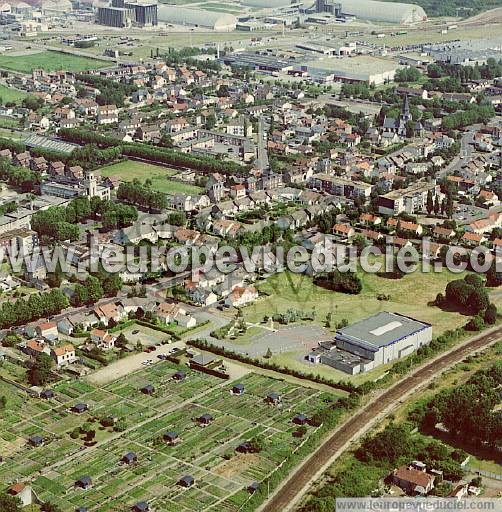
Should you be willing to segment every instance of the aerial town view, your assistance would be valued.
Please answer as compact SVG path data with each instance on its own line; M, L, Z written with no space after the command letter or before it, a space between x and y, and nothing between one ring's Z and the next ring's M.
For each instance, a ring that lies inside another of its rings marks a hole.
M502 0L415 0L416 4L387 0L0 0L0 512L300 512L480 510L502 512Z

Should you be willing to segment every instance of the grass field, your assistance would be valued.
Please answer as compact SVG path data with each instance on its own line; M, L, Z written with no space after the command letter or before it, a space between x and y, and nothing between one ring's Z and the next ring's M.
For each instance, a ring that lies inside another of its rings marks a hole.
M48 71L62 70L71 71L83 71L108 66L110 63L91 58L61 53L56 51L45 50L40 52L23 55L10 55L8 54L0 55L0 68L2 68L23 73L30 73L35 69L39 68Z
M314 285L311 278L305 275L286 272L275 275L259 286L260 291L267 295L260 299L254 304L243 309L246 320L253 322L260 322L265 315L284 312L289 308L309 311L315 306L317 322L323 322L328 312L331 312L333 324L345 318L354 321L374 314L381 311L393 311L412 316L417 319L433 324L435 336L448 329L455 328L466 322L466 317L458 313L445 312L438 308L427 306L428 302L434 300L438 292L444 293L447 282L460 278L464 274L455 274L444 271L440 273L424 273L416 272L397 280L386 279L373 274L359 273L363 283L362 291L358 296L329 291ZM376 299L379 294L390 295L390 300L384 301Z
M19 103L23 98L27 96L25 92L0 84L0 104L4 104L10 102L14 102Z
M363 291L358 295L350 295L330 291L314 285L311 278L305 275L286 272L274 275L258 287L263 296L250 306L243 308L244 317L248 322L257 323L262 321L264 317L294 309L309 312L315 309L316 315L315 323L324 324L328 313L332 314L331 329L335 333L337 323L344 319L352 322L372 315L382 311L398 312L432 324L434 337L448 329L460 327L467 322L467 317L455 312L449 312L427 305L440 292L444 293L447 282L460 278L464 274L453 274L445 271L440 273L415 273L404 277L400 280L385 279L374 274L360 274L363 284ZM312 372L333 380L350 380L356 384L381 377L393 364L382 365L374 370L354 376L350 376L326 365L310 365L305 362L306 349L302 346L285 351L273 346L270 348L275 352L270 361L296 370L308 373ZM245 350L246 342L250 343L249 339L245 336L238 340L240 349ZM391 300L385 301L376 299L379 294L389 295ZM264 331L264 335L270 334Z
M104 167L99 171L102 176L118 176L124 181L131 181L136 178L143 182L147 179L152 180L152 187L157 190L171 195L179 193L198 194L203 190L199 187L168 179L178 172L172 169L146 163L127 160Z
M240 381L245 385L245 394L234 397L230 392L232 384L207 375L187 370L187 378L179 383L170 378L179 367L167 362L162 362L100 388L78 380L61 383L55 386L56 398L48 401L32 398L10 385L2 384L9 405L0 418L0 452L9 463L0 464L0 483L4 487L15 481L33 478L32 485L39 498L53 503L68 511L84 506L93 512L126 511L137 501L146 500L154 510L171 511L198 511L213 506L216 511L236 512L249 495L245 488L255 481L259 482L284 460L303 440L292 435L297 428L292 422L294 415L302 411L309 417L322 408L326 393L261 375L249 374ZM69 432L86 423L96 431L95 445L85 447L83 438L71 439ZM256 454L238 454L234 449L241 443L257 436L263 439L265 449ZM119 432L101 426L95 419L113 416L125 422L123 431ZM264 396L273 391L281 393L282 406L269 406L264 401ZM92 487L84 491L74 488L74 481L85 475L92 477ZM169 446L161 440L165 431L175 431L181 439L177 445ZM43 436L46 442L43 447L31 448L25 443L28 437L35 434ZM195 477L195 485L188 489L179 488L177 481L186 473ZM78 402L88 403L90 411L81 415L70 413L68 408ZM136 465L119 464L122 455L133 450L139 457ZM215 420L203 429L193 419L209 412ZM139 389L148 383L155 385L155 392L151 397L140 393ZM308 426L306 436L312 434L315 428Z

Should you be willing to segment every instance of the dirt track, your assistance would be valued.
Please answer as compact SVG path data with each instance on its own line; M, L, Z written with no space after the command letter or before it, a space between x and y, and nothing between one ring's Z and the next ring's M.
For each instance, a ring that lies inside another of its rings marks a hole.
M314 476L326 466L336 454L342 451L346 444L353 440L361 433L383 412L390 406L402 399L404 395L425 382L433 375L437 374L454 364L461 361L468 355L502 338L502 327L491 332L474 339L450 351L418 369L413 373L376 397L363 409L353 415L335 431L329 437L296 471L260 509L263 512L282 512L288 510L292 503L300 497Z

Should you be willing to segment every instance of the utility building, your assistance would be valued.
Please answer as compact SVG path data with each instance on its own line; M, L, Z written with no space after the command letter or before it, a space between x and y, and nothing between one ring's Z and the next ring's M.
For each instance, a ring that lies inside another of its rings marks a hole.
M351 375L362 373L373 369L382 364L386 364L409 355L432 340L432 325L397 313L381 312L377 314L338 330L333 341L319 341L319 346L307 355L307 360L314 364L325 364Z
M390 362L408 355L432 340L432 329L431 325L397 313L382 312L338 330L335 337L337 348L371 361L373 367Z

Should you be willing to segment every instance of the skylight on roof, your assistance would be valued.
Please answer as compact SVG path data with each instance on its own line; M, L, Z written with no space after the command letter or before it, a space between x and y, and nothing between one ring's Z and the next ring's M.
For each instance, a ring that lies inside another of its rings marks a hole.
M375 329L370 331L371 334L376 336L380 336L384 334L402 326L401 322L397 321L393 321L386 324Z

